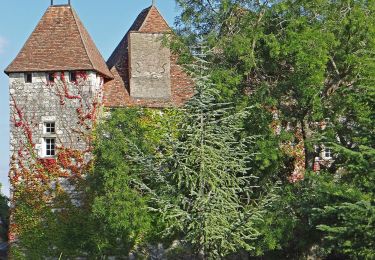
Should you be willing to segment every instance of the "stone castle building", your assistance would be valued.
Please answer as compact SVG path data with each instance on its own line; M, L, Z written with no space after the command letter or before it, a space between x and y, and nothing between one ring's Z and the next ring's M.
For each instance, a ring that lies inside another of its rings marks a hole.
M71 5L52 5L47 10L19 53L5 71L9 78L11 113L11 139L10 144L11 154L19 153L27 141L32 142L40 158L53 158L56 154L56 145L70 145L77 149L84 149L85 143L78 133L90 127L77 121L77 110L82 114L78 116L83 121L90 117L99 103L108 108L139 106L157 108L182 105L192 94L191 82L177 62L177 58L163 42L172 30L154 5L145 9L140 13L106 63Z

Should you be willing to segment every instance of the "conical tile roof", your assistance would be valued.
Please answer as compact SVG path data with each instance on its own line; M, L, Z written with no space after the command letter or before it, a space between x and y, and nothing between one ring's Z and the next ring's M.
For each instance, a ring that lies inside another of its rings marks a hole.
M20 72L60 71L92 70L98 72L108 79L113 77L99 51L76 13L70 5L59 5L57 6L50 6L45 13L27 41L17 56L10 65L6 68L5 73Z

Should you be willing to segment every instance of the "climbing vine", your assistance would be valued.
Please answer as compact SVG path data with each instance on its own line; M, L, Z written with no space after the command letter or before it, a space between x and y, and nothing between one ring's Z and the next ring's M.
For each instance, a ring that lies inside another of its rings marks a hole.
M68 209L82 203L80 188L92 163L92 149L93 137L92 132L100 112L102 96L101 89L104 80L98 75L94 85L85 72L77 72L77 81L69 82L63 72L59 74L55 73L53 82L45 82L35 83L32 89L28 94L36 99L25 98L17 89L22 89L22 82L16 81L12 83L11 88L15 89L11 94L12 148L9 177L11 186L11 221L9 233L12 255L16 257L27 257L24 252L30 252L24 248L36 246L38 242L40 247L46 247L46 242L41 242L42 236L37 234L31 242L32 233L40 231L43 225L48 226L48 219L53 220L60 215L69 215ZM56 155L51 157L43 157L41 152L43 148L41 142L43 135L43 119L44 113L50 116L54 115L56 122ZM49 252L46 248L43 253Z

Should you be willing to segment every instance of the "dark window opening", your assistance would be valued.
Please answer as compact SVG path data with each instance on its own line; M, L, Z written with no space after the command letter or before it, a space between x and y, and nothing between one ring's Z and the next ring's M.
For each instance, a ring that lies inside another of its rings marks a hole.
M77 80L77 73L75 72L70 72L70 82L76 82Z
M25 82L28 83L32 83L32 73L25 73Z
M47 81L50 82L55 82L55 73L48 73L47 76Z

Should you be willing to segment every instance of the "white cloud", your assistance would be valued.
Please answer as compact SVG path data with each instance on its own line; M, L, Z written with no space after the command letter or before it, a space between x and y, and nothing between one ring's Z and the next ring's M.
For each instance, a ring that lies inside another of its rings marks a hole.
M4 37L0 36L0 54L4 53L5 52L5 48L7 44L7 41Z

